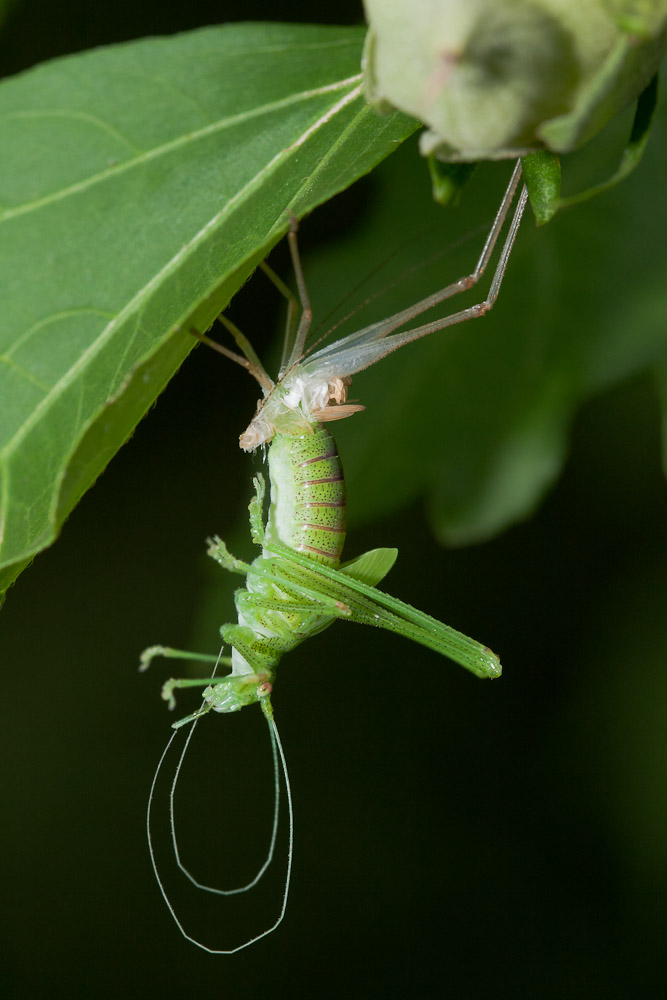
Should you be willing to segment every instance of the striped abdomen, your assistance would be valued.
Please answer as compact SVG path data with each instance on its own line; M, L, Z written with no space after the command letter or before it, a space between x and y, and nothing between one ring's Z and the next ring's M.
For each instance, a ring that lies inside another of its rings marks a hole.
M323 425L318 425L313 433L300 436L277 434L271 444L268 458L271 487L271 503L266 535L277 537L282 543L319 561L336 567L343 549L346 527L346 493L342 468L333 437Z

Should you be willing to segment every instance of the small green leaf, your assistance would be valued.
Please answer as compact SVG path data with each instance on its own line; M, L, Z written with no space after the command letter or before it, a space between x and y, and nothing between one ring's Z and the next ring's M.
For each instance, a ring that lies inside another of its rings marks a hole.
M443 206L450 204L456 205L459 201L464 188L477 165L476 163L446 163L438 159L433 155L429 155L427 159L433 190L433 197L436 202Z
M559 158L554 154L544 150L522 157L522 174L528 190L531 205L538 225L543 225L551 219L558 209L561 186L561 172Z
M389 572L396 561L398 554L398 550L394 548L379 548L368 551L339 567L341 572L353 578L370 586L376 586Z
M127 437L195 343L188 328L205 329L288 226L288 213L303 215L371 169L417 127L403 115L377 116L361 96L360 58L363 30L255 23L230 25L103 49L53 62L0 84L0 285L3 291L3 322L0 334L0 498L0 591L5 589L29 559L55 539L67 514Z

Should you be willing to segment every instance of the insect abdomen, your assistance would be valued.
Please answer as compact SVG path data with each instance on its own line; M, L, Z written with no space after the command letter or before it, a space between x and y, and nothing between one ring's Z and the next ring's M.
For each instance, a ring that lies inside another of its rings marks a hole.
M276 435L269 449L269 469L271 484L271 502L267 535L277 537L282 543L319 561L335 567L339 562L343 547L346 529L346 493L342 467L333 437L325 427L319 424L313 433L300 436Z

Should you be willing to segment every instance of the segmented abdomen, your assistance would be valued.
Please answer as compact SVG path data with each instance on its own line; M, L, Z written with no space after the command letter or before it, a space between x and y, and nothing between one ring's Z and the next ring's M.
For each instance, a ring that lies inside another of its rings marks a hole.
M267 533L292 548L328 565L337 566L343 549L346 527L346 493L342 467L333 437L324 425L318 425L312 434L297 436L276 434L270 447L268 460L271 485L271 501Z

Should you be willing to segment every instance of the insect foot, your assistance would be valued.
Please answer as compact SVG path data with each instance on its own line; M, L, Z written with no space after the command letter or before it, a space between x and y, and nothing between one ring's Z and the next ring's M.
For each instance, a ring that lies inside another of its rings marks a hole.
M273 689L267 673L254 673L241 675L229 676L213 683L204 690L203 697L212 711L219 712L236 712L244 706L267 699Z

